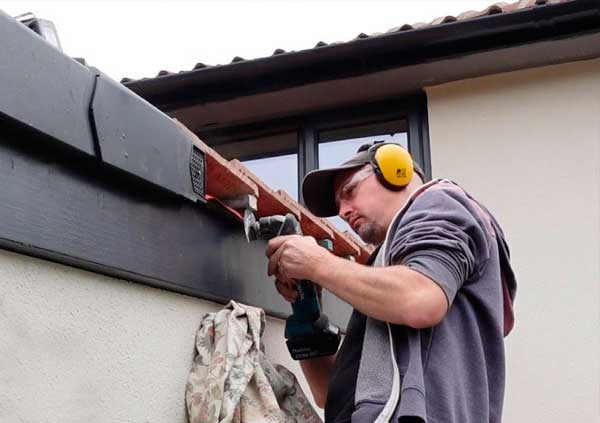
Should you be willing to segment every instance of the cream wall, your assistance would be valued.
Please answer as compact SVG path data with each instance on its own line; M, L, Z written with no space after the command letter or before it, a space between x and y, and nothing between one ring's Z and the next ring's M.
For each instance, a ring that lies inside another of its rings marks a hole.
M447 177L458 182L489 206L503 226L511 245L513 261L519 283L516 305L516 329L507 339L508 376L504 422L538 422L551 423L580 422L591 423L600 422L600 299L600 61L595 60L541 68L462 81L427 89L433 173L435 177Z
M187 422L184 393L188 373L193 359L195 334L204 313L218 310L222 306L194 298L103 276L29 257L0 250L0 423L53 423L158 422L181 423ZM300 375L299 365L290 359L283 340L283 322L277 319L269 319L263 339L268 356Z

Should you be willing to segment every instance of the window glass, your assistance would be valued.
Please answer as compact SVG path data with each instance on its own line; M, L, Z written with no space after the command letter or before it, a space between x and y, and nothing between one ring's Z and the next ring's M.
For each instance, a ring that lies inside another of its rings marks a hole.
M221 141L217 144L212 143L212 148L228 160L236 159L244 163L246 167L263 181L266 185L275 190L281 189L286 191L293 199L298 199L298 171L297 132L285 132L249 139L238 140L231 142Z
M346 128L323 132L319 134L319 149L318 153L319 161L319 168L327 168L337 166L349 159L353 156L361 145L376 141L395 142L408 149L408 140L403 121L352 128ZM350 226L339 217L335 216L327 219L341 231L347 231L354 233ZM365 135L369 133L373 135ZM358 136L351 136L355 134Z
M297 153L297 132L288 132L286 133L279 133L255 138L232 141L224 141L220 140L216 143L208 137L206 141L212 148L225 158L229 160L236 159L243 161L288 154Z
M252 160L244 161L244 165L252 172L260 178L266 185L275 190L281 189L286 191L294 199L298 199L298 161L297 154L289 154Z

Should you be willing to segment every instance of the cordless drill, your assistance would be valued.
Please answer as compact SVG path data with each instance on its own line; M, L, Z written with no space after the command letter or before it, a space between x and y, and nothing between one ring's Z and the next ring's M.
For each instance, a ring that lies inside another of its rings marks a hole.
M287 347L293 359L299 360L336 354L340 340L340 332L339 328L330 323L328 317L322 312L319 296L313 283L307 280L297 282L298 297L292 304L292 314L286 319L285 334ZM244 217L244 227L247 240L251 241L259 239L269 240L277 236L297 234L302 236L302 232L299 222L292 214L268 216L256 219L250 210L246 210Z

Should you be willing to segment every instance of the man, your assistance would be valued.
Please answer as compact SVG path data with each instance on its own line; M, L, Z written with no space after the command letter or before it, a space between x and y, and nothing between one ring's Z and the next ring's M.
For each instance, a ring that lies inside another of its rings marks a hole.
M268 244L269 274L275 275L277 290L289 301L295 300L294 280L309 279L355 307L344 341L336 356L304 360L301 365L318 405L325 408L326 422L388 422L469 423L500 422L503 402L505 365L503 338L513 327L512 303L516 289L516 281L509 264L508 250L501 230L491 214L458 186L447 180L434 180L425 184L423 174L403 148L395 144L363 145L354 157L337 168L320 170L308 174L303 182L303 194L307 207L318 216L340 215L366 242L379 245L368 266L333 256L311 237L287 236L272 239Z

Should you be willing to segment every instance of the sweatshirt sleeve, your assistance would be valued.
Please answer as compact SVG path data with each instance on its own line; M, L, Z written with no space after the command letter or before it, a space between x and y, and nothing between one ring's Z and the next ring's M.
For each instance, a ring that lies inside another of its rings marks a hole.
M477 214L465 194L443 189L433 189L425 192L418 196L402 216L391 236L388 252L388 263L404 265L428 277L442 288L450 305L452 304L457 292L466 281L476 274L481 273L489 258L490 242L490 235L481 219Z

